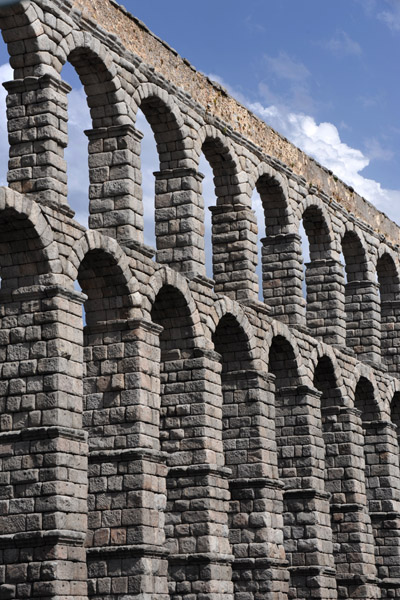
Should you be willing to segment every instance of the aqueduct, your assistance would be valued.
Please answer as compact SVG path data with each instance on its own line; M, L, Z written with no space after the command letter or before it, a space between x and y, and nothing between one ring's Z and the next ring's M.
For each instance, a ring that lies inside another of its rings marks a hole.
M112 0L25 0L0 11L0 25L16 77L6 84L10 156L7 188L0 188L0 597L5 599L102 600L215 600L400 598L400 481L397 427L400 423L400 267L398 226L243 107ZM66 161L69 86L59 76L66 61L72 63L84 87L93 125L88 135L89 191L89 231L77 222L67 200ZM140 107L153 130L159 156L154 205L157 250L144 245L140 133L135 122ZM213 280L205 276L203 184L198 162L202 151L213 168L216 202L212 209ZM311 254L305 270L306 299L303 294L303 262L299 224L304 223ZM266 223L258 223L250 200L256 187L262 200ZM258 230L262 231L262 302L256 272Z

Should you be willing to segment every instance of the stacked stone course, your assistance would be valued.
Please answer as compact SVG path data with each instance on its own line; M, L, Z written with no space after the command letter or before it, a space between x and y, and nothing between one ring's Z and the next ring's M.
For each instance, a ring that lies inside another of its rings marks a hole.
M400 424L399 227L327 171L247 111L112 0L24 0L0 11L0 24L15 78L6 84L10 153L8 186L0 190L0 598L51 600L279 600L400 598L400 481L398 428ZM77 223L69 204L64 148L67 144L68 88L59 75L67 60L75 67L84 87L93 124L88 134L89 230ZM155 176L154 216L157 249L144 246L144 213L140 157L142 133L136 128L136 113L141 108L154 132L160 163ZM216 200L212 213L213 280L206 276L202 184L199 162L202 151L213 168ZM258 223L250 200L256 187L261 197L266 223ZM302 221L309 240L311 260L304 266L299 228ZM262 281L256 276L258 236L262 239Z

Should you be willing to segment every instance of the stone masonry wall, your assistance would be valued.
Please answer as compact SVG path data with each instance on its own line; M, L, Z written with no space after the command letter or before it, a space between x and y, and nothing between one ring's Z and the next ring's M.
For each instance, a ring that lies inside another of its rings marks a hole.
M400 266L398 226L244 108L112 0L24 0L0 11L0 25L14 71L14 80L6 83L10 156L7 188L0 188L0 598L50 600L275 600L400 598L400 476L397 428L400 423ZM61 68L68 61L74 66L84 87L93 123L88 135L89 230L76 222L69 204L64 150L67 144L69 86L60 79ZM152 127L161 164L155 175L154 216L156 249L144 246L141 160L141 133L135 126L139 107ZM206 278L202 184L199 162L202 151L213 169L216 201L211 210L213 279ZM258 223L250 201L256 187L262 200L266 223ZM309 241L311 260L304 266L299 228L302 222ZM256 276L258 234L262 237L262 281Z

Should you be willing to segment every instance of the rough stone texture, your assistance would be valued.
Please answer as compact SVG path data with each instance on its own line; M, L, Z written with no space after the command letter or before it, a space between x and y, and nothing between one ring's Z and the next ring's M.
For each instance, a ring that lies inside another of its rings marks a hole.
M397 428L400 424L399 227L226 94L112 0L27 0L0 10L0 24L16 79L6 84L10 153L8 188L0 188L0 598L56 600L168 600L275 600L400 598L400 479ZM66 60L75 67L84 86L93 121L88 140L90 229L78 225L69 206L64 149L67 144L68 88L59 75ZM160 160L155 189L154 217L157 249L144 246L140 155L142 134L135 127L139 106L153 128ZM205 277L203 177L198 168L201 151L213 167L216 203L212 208L214 280ZM311 258L305 269L306 300L303 296L303 262L299 226L302 221L309 240ZM256 186L262 199L266 222L257 224L250 197ZM262 282L256 276L258 230L262 238Z

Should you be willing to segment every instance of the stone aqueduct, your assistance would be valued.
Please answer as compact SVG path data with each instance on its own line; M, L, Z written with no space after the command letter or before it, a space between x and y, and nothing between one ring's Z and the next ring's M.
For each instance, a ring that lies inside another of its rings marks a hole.
M400 271L398 227L330 173L265 125L111 0L25 0L0 12L0 25L16 78L6 84L10 152L8 188L0 188L0 367L0 595L1 599L215 600L400 598L400 472L396 425L400 424ZM93 124L88 136L90 230L77 223L67 201L66 163L68 86L59 75L66 60L73 64L84 86ZM139 106L153 128L160 160L155 193L156 255L144 245L139 132L134 124ZM216 204L212 209L214 281L205 276L204 212L198 163L203 151L214 172ZM250 200L256 186L266 214L262 258L264 302L259 301L257 276L257 224ZM310 261L306 266L307 302L302 293L303 268L299 225L302 221L310 241ZM77 279L84 293L75 291Z

